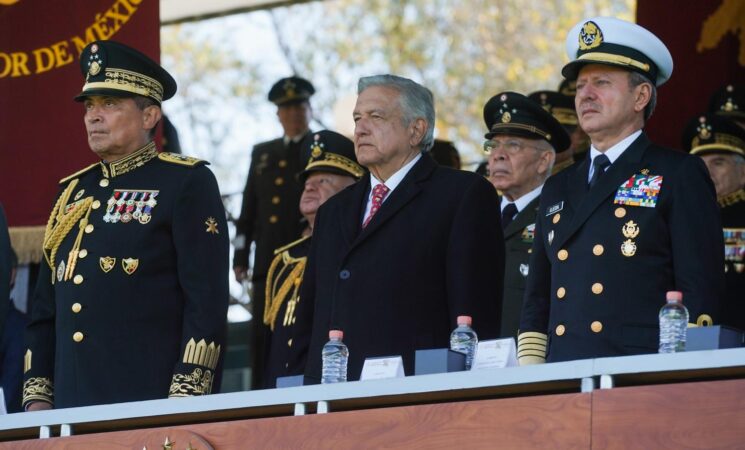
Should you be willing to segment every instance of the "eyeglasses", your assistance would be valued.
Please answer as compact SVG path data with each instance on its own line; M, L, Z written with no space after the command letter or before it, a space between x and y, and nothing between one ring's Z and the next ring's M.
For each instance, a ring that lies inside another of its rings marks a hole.
M506 141L486 140L483 144L483 148L484 152L488 155L497 149L501 148L507 153L511 155L515 155L520 152L524 148L537 148L537 147L529 145L520 140L515 139L511 139Z

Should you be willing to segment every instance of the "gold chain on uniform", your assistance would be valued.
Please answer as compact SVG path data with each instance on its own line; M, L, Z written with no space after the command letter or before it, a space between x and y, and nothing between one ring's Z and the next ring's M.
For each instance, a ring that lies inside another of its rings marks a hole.
M293 289L293 298L297 296L297 292L301 284L295 280L301 280L303 275L307 260L307 257L295 258L291 257L288 252L284 252L273 260L268 272L267 280L274 280L274 273L280 261L284 262L283 270L290 264L296 263L292 270L276 292L276 295L272 295L275 291L276 285L267 283L265 291L265 307L263 320L264 324L269 325L271 330L274 330L277 315L281 306L284 302L290 290ZM277 277L282 274L281 270Z

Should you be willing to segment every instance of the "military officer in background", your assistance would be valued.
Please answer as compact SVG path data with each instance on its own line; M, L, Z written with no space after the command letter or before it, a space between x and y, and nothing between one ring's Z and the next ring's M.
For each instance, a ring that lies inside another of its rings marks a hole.
M532 93L527 97L538 103L560 123L568 136L573 136L578 128L577 116L574 106L574 97L566 96L554 91L547 91L545 90ZM561 150L557 150L555 162L551 174L554 174L572 165L575 161L573 152L575 150L573 145L569 145L566 149ZM569 143L574 145L574 139Z
M657 87L669 78L674 64L667 48L656 36L640 26L614 18L600 17L578 23L569 33L565 44L571 61L561 71L566 78L577 79L576 107L580 125L591 138L590 157L548 179L542 191L518 341L518 357L521 364L657 352L659 335L658 313L668 291L681 290L692 322L699 325L718 320L718 304L723 292L723 243L714 189L701 159L652 144L642 130L654 107Z
M729 118L741 127L745 129L745 85L727 84L712 94L710 101L709 112Z
M86 83L75 99L84 104L84 121L89 145L100 161L61 180L60 187L44 236L42 262L27 334L27 349L24 356L24 406L29 410L70 407L163 398L209 394L223 350L228 296L228 240L225 215L215 177L202 160L158 151L152 136L162 116L160 103L176 94L176 81L154 61L136 50L112 41L94 41L84 49L79 60Z
M557 117L558 120L563 124L571 139L571 149L574 161L581 161L585 158L589 152L590 144L589 137L579 125L578 119L576 117L576 108L574 102L576 91L576 80L571 80L563 79L558 88L558 93L564 97L564 99L569 98L571 101L571 107L565 100L561 103L566 107L571 109L575 117L574 124L571 123L571 119L562 114L564 119Z
M265 285L267 274L275 249L298 238L306 227L297 206L304 186L295 177L304 167L300 154L300 143L310 132L309 128L312 112L309 99L315 92L313 85L305 79L293 76L281 79L273 85L268 94L268 99L277 106L277 115L284 132L282 137L255 145L252 153L251 164L243 198L240 216L236 223L235 251L233 265L236 278L239 282L248 278L250 243L255 242L253 264L250 277L252 282L251 300L253 317L251 337L252 389L260 389L263 385L261 379L264 369L264 356L267 351L267 327L263 325Z
M503 92L492 97L484 107L484 117L488 131L484 148L487 153L489 180L502 195L500 205L505 244L505 271L500 333L502 337L516 337L519 324L528 269L528 259L534 237L536 212L542 187L546 179L550 176L556 153L568 153L570 139L560 122L538 103L520 94L512 92Z
M684 131L683 146L692 154L700 156L706 165L715 187L720 210L724 236L725 254L725 271L726 293L721 302L721 323L745 330L745 148L745 130L732 121L721 115L705 114L693 118Z
M269 350L266 367L265 388L274 388L278 377L303 375L312 328L313 305L300 298L300 289L311 241L309 235L276 250L268 272L264 316L264 323L271 328ZM332 131L323 130L309 135L302 141L302 149L307 165L299 177L305 187L298 207L307 221L312 234L316 212L323 203L338 192L360 179L366 173L356 160L353 142L342 135Z

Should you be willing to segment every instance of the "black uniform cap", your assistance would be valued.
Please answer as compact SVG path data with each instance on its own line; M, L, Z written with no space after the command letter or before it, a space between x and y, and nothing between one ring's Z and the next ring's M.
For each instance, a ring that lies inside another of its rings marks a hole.
M86 80L81 92L75 97L75 101L83 101L86 97L94 95L122 97L131 97L138 95L150 98L159 104L173 96L178 88L172 76L157 63L142 53L126 45L113 41L95 41L86 46L80 56L80 69Z
M313 85L308 80L295 76L283 78L276 82L271 88L268 94L268 100L279 106L300 103L308 100L315 92Z
M738 85L728 84L715 92L710 99L709 112L737 120L745 120L745 85Z
M578 122L574 100L574 96L569 96L553 91L537 91L528 95L528 98L541 105L544 109L555 117L560 124L567 126L577 126Z
M692 119L683 130L683 148L692 154L701 155L716 153L731 153L745 156L745 130L728 118L709 113L698 116Z
M353 142L341 134L328 130L323 130L307 135L301 143L302 156L307 163L306 167L299 175L299 179L303 181L313 172L328 172L351 177L358 181L366 172L358 163L356 159Z
M490 139L497 134L508 134L533 139L543 139L550 143L557 153L561 152L569 148L570 138L562 125L538 103L521 94L513 92L503 92L492 97L485 105L483 114L486 125L489 130L484 138Z

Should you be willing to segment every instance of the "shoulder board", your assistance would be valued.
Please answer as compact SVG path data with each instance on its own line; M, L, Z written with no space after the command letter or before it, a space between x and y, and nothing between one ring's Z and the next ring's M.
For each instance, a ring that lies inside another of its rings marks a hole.
M305 236L295 241L274 250L274 254L277 255L283 252L292 248L310 238L312 236Z
M191 167L196 166L200 164L209 164L207 161L192 157L174 153L166 152L162 152L158 154L158 158L163 161L167 162Z
M94 163L70 175L59 180L59 184L63 184L89 171L98 166L99 166L99 163Z

